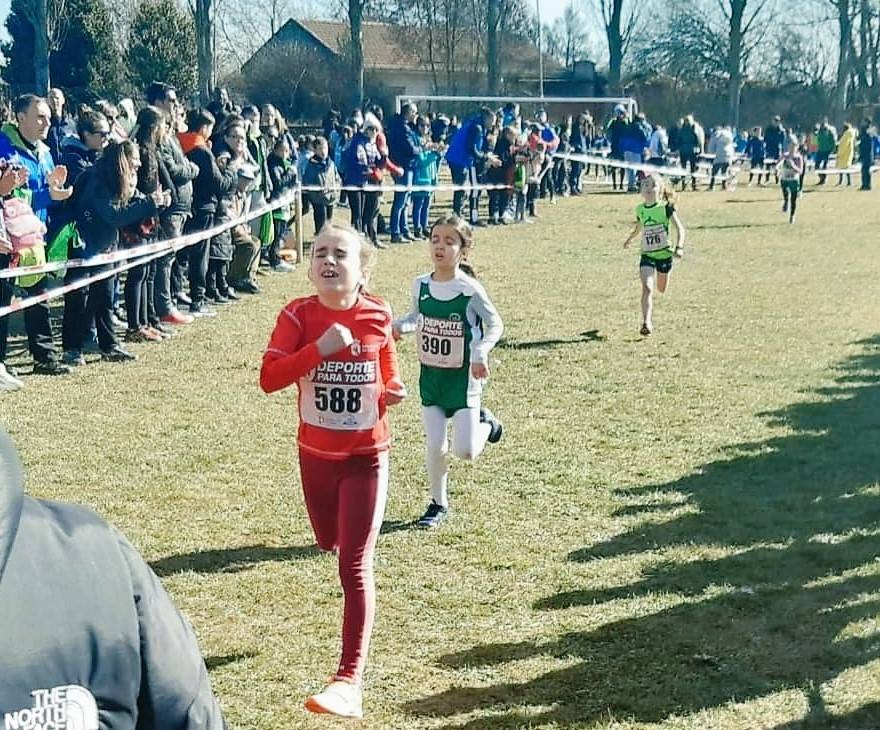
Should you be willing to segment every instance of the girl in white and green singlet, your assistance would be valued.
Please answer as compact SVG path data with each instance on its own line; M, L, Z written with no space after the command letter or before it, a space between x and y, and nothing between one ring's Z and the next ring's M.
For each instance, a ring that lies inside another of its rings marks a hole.
M666 188L663 179L655 174L643 178L640 190L645 201L636 207L636 225L623 245L626 249L637 235L641 235L640 275L642 286L642 318L641 335L649 335L653 330L653 296L655 288L662 294L666 291L674 257L683 257L686 232L673 204L671 189ZM670 238L670 222L676 228L676 239L674 247Z
M427 528L438 526L448 514L448 449L447 431L449 420L453 425L452 454L470 460L477 458L487 442L496 443L502 435L502 425L480 402L483 382L489 377L488 354L502 334L503 325L496 309L464 260L472 246L472 233L469 225L458 216L450 215L435 222L430 231L429 250L434 272L417 277L413 283L411 312L393 323L394 335L416 333L420 364L420 388L423 422L427 443L427 465L432 501L416 525Z

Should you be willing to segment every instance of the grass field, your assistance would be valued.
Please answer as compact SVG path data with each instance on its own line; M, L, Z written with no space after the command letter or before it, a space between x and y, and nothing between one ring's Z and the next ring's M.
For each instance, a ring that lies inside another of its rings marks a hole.
M741 187L734 192L684 194L678 205L690 234L687 254L655 312L655 335L640 338L637 254L622 249L636 197L599 193L540 207L540 224L480 230L472 261L506 321L505 339L494 352L486 402L505 422L505 438L475 463L452 465L452 517L437 533L410 529L427 502L417 397L394 409L391 495L377 558L379 609L365 688L366 728L541 728L789 730L880 728L880 280L878 192L809 191L794 227L779 210L778 190ZM327 727L338 723L306 714L301 703L336 668L341 602L334 560L316 553L299 491L295 453L295 392L266 397L256 387L261 353L282 303L310 290L302 271L262 278L265 294L225 308L220 317L185 328L172 343L135 347L141 358L131 365L90 364L67 379L28 377L24 391L1 395L0 417L22 449L32 495L87 504L121 528L142 550L197 630L218 696L233 727L255 730ZM412 278L426 268L424 244L383 250L373 289L402 311ZM417 365L413 344L400 347L405 378L415 396Z

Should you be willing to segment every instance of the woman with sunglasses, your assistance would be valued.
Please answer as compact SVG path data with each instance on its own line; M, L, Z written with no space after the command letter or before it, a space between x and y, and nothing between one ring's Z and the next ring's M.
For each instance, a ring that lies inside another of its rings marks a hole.
M68 167L68 181L73 186L81 174L95 163L99 155L108 144L110 135L110 125L105 115L98 111L86 110L80 116L77 123L77 137L67 137L62 143L61 148L62 155L60 163Z

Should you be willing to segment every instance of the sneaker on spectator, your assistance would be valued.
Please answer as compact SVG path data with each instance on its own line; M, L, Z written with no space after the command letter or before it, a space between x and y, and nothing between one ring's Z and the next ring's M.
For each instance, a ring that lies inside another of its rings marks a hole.
M193 321L193 317L185 314L174 308L166 315L161 318L161 322L173 325L183 325L191 323Z
M180 305L191 306L192 302L191 298L187 294L183 292L179 292L177 296L177 300Z
M102 359L111 362L122 362L133 361L137 359L137 356L118 345L115 345L109 350L102 352Z
M162 332L150 325L147 325L141 328L147 338L151 341L156 342L161 342L166 339L166 335Z
M195 318L208 317L212 317L216 316L217 312L204 304L195 303L190 306L189 314Z
M401 233L401 238L406 242L412 242L416 240L408 231L405 231Z
M118 317L115 313L111 314L110 319L112 326L116 329L123 329L126 327L126 323L123 318Z
M4 363L0 362L0 391L13 391L21 389L24 385L24 383L12 374L6 367Z
M71 373L71 367L55 359L44 361L35 361L33 368L33 373L40 375L65 375Z
M282 261L280 261L273 266L272 265L272 270L277 273L290 273L296 270L295 265Z
M228 301L236 301L242 299L230 285L224 294Z
M399 235L392 235L390 238L390 243L395 244L400 244L404 243L404 242L403 238Z
M84 366L86 362L81 351L75 350L68 350L63 353L62 358L62 362L72 367Z
M262 291L256 284L249 280L235 280L229 283L231 287L238 292L249 294L258 294Z
M154 330L159 332L165 339L169 339L173 337L176 333L174 329L166 324L160 322L150 324L150 328Z
M426 528L436 528L445 520L448 515L448 508L440 505L432 500L426 511L415 523L417 527Z

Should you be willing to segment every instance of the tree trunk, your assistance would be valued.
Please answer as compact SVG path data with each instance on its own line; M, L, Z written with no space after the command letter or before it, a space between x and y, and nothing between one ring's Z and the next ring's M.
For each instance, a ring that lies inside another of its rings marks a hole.
M363 46L363 20L364 0L348 0L348 12L350 25L351 47L351 68L354 87L352 94L353 107L358 108L362 106L364 98L364 69Z
M608 89L611 94L618 94L623 91L620 87L623 51L623 35L621 29L622 12L623 0L610 0L610 12L605 16L606 33L609 49L609 60Z
M835 123L842 124L846 117L847 85L851 68L851 59L850 52L852 37L852 26L851 22L849 0L837 0L839 41L838 46L838 63L833 101L833 110Z
M34 32L34 54L33 61L35 84L35 92L39 95L45 97L50 87L50 48L51 44L49 24L49 0L33 0L29 3L23 3L23 11Z
M498 95L501 72L500 69L499 42L498 34L500 22L500 0L488 0L487 52L487 91L490 96Z
M196 12L195 17L197 52L198 82L198 91L200 102L204 105L210 101L214 88L214 39L212 9L213 0L196 0Z
M743 22L747 0L731 0L730 5L729 44L727 63L728 79L728 123L734 129L738 128L739 120L740 97L743 81L743 71L742 67L743 55Z
M869 0L861 0L860 7L859 38L859 52L856 53L851 49L856 69L858 82L857 99L861 102L867 102L870 96L868 74L869 68L871 10Z

